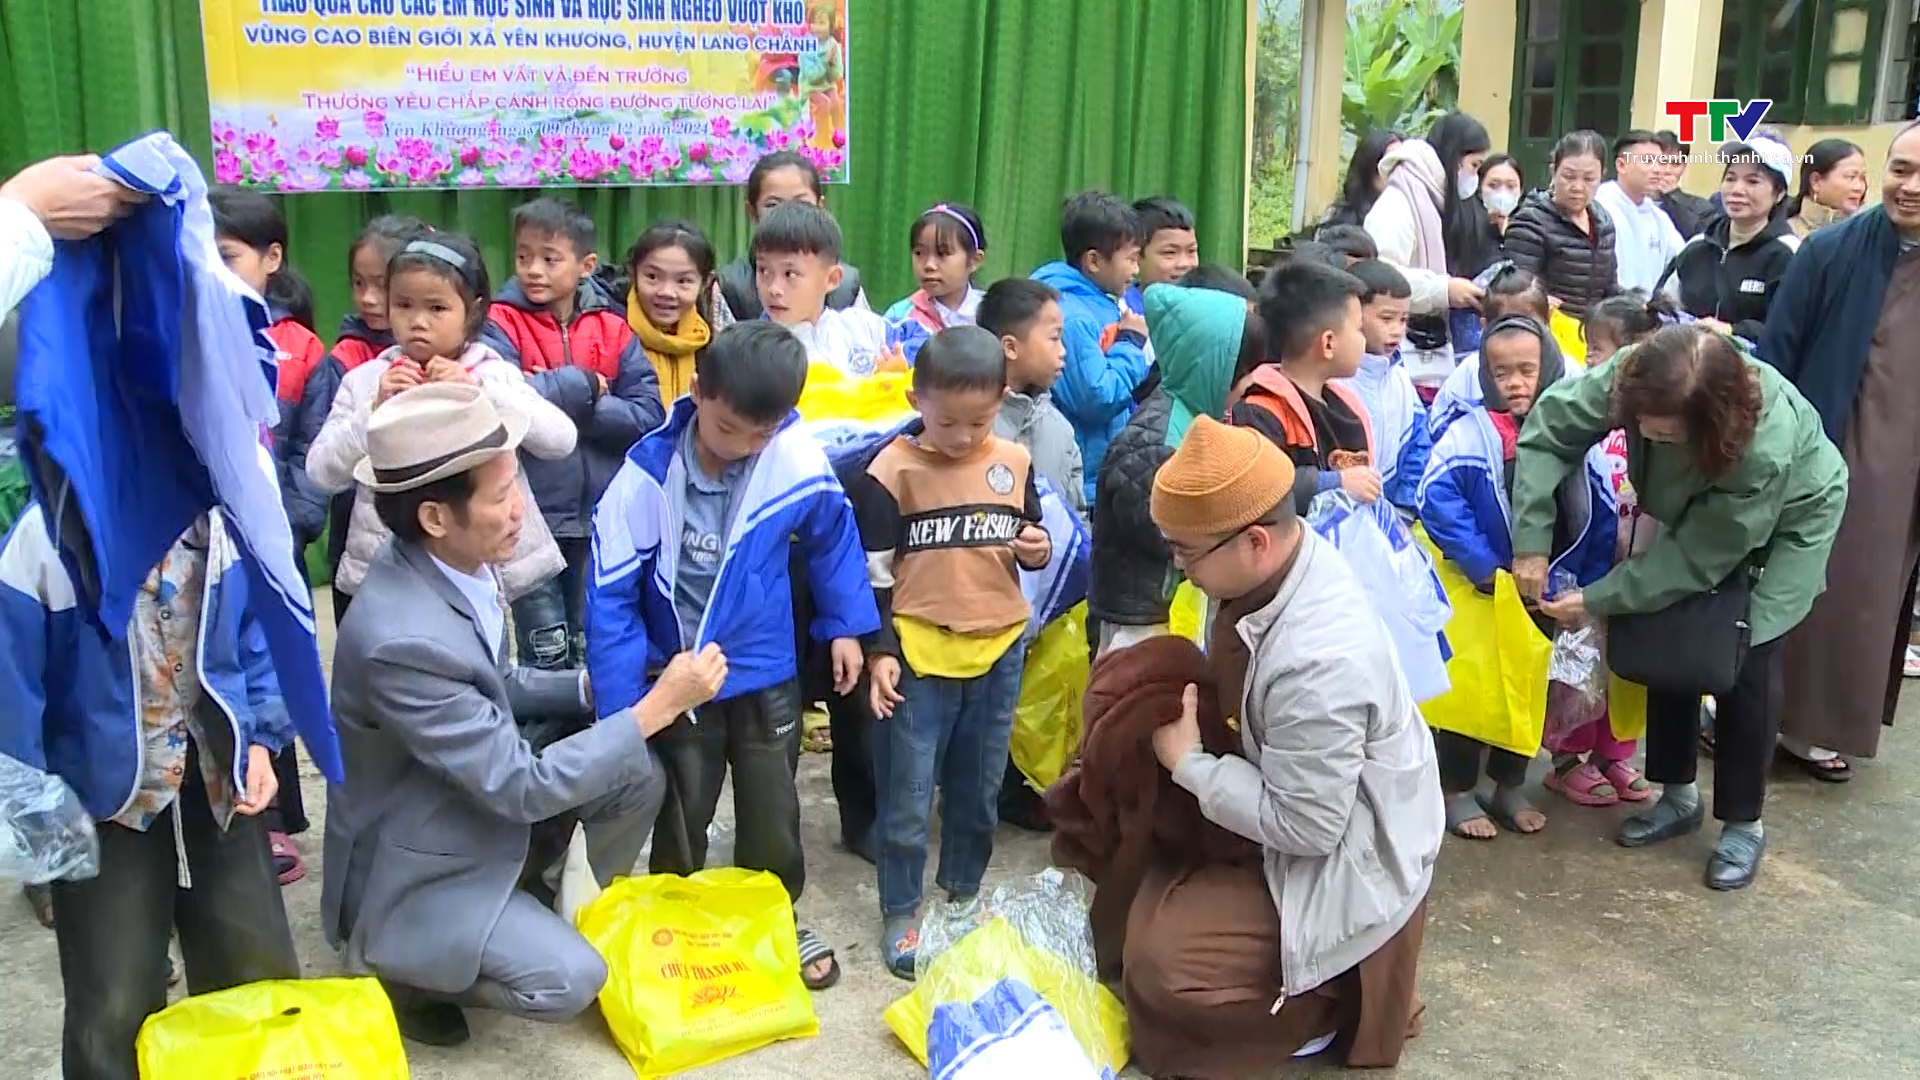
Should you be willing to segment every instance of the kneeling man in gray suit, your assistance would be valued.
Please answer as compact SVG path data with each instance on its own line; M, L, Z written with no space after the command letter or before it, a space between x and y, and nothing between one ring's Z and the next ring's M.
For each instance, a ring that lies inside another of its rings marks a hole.
M368 573L336 640L332 691L347 780L329 790L323 899L324 928L353 971L378 975L392 994L403 1033L419 1041L451 1046L468 1035L461 1007L492 1008L540 1021L567 1022L594 1000L608 975L602 959L572 926L520 887L532 825L569 812L596 828L602 851L626 847L607 867L632 868L661 804L665 782L645 740L714 695L725 680L726 661L716 648L675 657L639 704L537 752L523 739L514 715L550 715L591 709L591 688L583 672L548 672L510 665L502 594L491 567L508 559L528 513L515 454L528 422L469 381L443 381L381 395L365 428L368 456L356 473L394 537Z

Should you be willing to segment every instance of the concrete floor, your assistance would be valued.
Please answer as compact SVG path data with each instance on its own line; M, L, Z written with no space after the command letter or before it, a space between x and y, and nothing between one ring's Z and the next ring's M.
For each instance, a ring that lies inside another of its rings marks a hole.
M1428 1005L1426 1034L1409 1045L1399 1073L1410 1077L1473 1078L1578 1076L1868 1078L1920 1075L1920 851L1919 707L1909 703L1877 762L1865 764L1853 784L1833 788L1780 769L1767 816L1770 848L1757 885L1743 894L1714 894L1699 884L1712 832L1662 848L1627 853L1611 844L1610 831L1621 812L1578 809L1538 794L1553 820L1544 835L1476 844L1449 838L1432 895L1421 982ZM876 961L877 903L872 868L838 850L825 756L807 755L801 776L810 878L801 916L837 946L846 973L838 988L816 997L821 1035L734 1059L688 1076L756 1080L802 1076L907 1078L925 1075L884 1026L880 1012L904 990ZM520 1080L535 1076L588 1080L633 1076L596 1013L558 1029L473 1013L474 1041L454 1052L408 1047L415 1080ZM23 903L0 904L0 1015L7 1078L58 1077L61 996L53 936L34 925ZM311 776L303 786L316 827L305 843L313 873L284 893L308 973L339 970L318 929L319 822L324 816L324 787ZM1046 862L1046 839L1003 828L989 883L1037 871Z

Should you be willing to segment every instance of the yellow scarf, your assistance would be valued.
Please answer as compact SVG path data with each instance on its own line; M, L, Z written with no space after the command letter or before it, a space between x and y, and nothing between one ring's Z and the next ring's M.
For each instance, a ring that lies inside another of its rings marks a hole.
M669 404L688 393L694 373L696 354L710 342L712 330L696 310L688 310L672 334L655 326L642 307L636 293L630 289L627 301L627 320L657 373L663 402Z

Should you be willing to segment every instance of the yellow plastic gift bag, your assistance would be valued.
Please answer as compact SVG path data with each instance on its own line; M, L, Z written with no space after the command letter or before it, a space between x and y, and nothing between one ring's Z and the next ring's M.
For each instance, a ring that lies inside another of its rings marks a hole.
M1169 629L1172 635L1185 638L1204 648L1206 644L1207 622L1207 601L1205 595L1190 582L1182 580L1176 588L1171 605Z
M1623 741L1634 741L1644 737L1647 725L1647 691L1645 686L1630 682L1610 673L1608 688L1609 726L1614 738Z
M390 1001L378 981L367 977L260 982L183 999L144 1021L135 1046L141 1080L251 1080L262 1077L366 1078L405 1080L410 1074Z
M642 1080L701 1067L782 1040L812 1037L820 1027L802 978L791 901L781 881L771 873L730 867L704 870L687 877L660 875L621 878L575 915L576 926L605 959L610 974L598 1000L613 1036Z
M1029 648L1010 740L1010 756L1031 788L1042 793L1062 775L1078 751L1082 729L1082 702L1091 662L1086 633L1086 606L1083 601L1045 626Z
M1551 311L1549 329L1567 364L1570 371L1585 367L1586 349L1583 326L1578 320L1558 309Z
M911 373L882 371L864 378L851 378L828 363L809 364L806 384L796 408L802 419L809 422L836 420L867 423L885 428L904 420L914 411L906 396L911 382Z
M973 1001L1002 980L1010 978L1024 983L1059 1013L1094 1067L1117 1075L1131 1056L1125 1007L1112 992L1058 954L1029 942L1007 918L995 918L961 938L952 948L934 958L911 992L891 1004L882 1015L888 1026L922 1065L926 1065L928 1025L940 1004Z
M1529 758L1538 753L1544 728L1551 642L1535 625L1509 572L1497 572L1493 597L1484 596L1432 543L1423 529L1416 528L1417 537L1430 553L1453 613L1444 630L1452 654L1447 664L1450 691L1419 706L1430 728L1458 733Z

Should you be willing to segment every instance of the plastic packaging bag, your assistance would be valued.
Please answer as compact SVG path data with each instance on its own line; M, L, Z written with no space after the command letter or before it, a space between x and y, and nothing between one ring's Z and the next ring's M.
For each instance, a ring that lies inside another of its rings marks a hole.
M99 846L93 818L85 810L78 796L63 779L0 754L0 876L36 885L60 879L83 880L98 875Z
M1207 598L1190 582L1182 580L1175 588L1169 615L1170 619L1169 633L1191 641L1205 650L1209 616Z
M916 964L917 980L913 991L891 1004L883 1015L889 1027L919 1061L928 1062L929 1027L940 1005L974 1001L1005 979L1019 980L1056 1010L1093 1066L1118 1073L1130 1056L1125 1008L1097 979L1091 931L1087 911L1092 887L1079 875L1051 868L1027 879L998 887L968 905L934 903L923 918Z
M820 1027L802 978L791 902L780 880L769 872L720 867L688 876L654 875L621 878L578 912L575 924L606 960L609 976L598 1000L613 1036L641 1078L660 1077L711 1064L778 1041L814 1036Z
M1032 789L1042 793L1060 777L1078 750L1082 731L1081 703L1088 679L1090 661L1085 622L1086 610L1084 602L1045 626L1029 649L1010 739L1010 756Z
M1372 606L1387 628L1415 701L1424 702L1444 695L1451 687L1441 635L1453 613L1432 561L1396 510L1386 501L1366 505L1337 490L1315 497L1306 519L1309 525L1338 549L1365 590Z
M1442 559L1422 529L1415 532L1433 560L1453 613L1445 631L1452 653L1446 667L1452 688L1444 695L1421 704L1421 713L1431 728L1457 733L1530 758L1538 752L1543 731L1551 642L1540 633L1520 597L1510 573L1498 571L1493 596L1480 593L1453 564Z
M1606 716L1608 672L1604 658L1604 631L1600 621L1588 618L1575 625L1557 627L1549 660L1549 689L1542 741L1550 749L1556 749L1575 732ZM1549 594L1555 596L1578 590L1579 584L1565 571L1556 571L1551 579Z
M411 1075L390 1002L377 980L370 978L335 978L260 982L183 999L144 1021L137 1040L138 1069L141 1080L249 1080L261 1077L360 1077L403 1080Z
M1001 1080L1006 1077L1043 1077L1054 1080L1112 1080L1112 1070L1096 1070L1078 1045L1064 1019L1030 988L1016 979L1003 979L971 1002L943 1004L936 1008L928 1031L929 1069L931 1080Z

